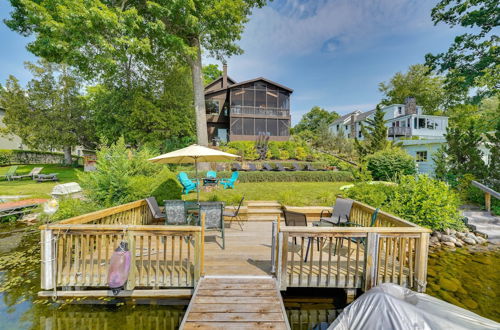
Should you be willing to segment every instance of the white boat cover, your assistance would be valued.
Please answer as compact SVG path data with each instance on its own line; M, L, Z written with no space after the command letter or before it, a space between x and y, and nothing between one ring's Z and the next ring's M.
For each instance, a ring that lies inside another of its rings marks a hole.
M71 183L59 184L53 187L52 194L53 197L57 197L61 196L70 195L82 192L82 189L78 183L74 182L69 182Z
M398 285L389 283L384 283L366 292L348 306L344 310L330 326L329 330L381 329L385 330L394 329L452 329L456 330L467 329L500 329L500 324L469 311L428 295L414 292Z

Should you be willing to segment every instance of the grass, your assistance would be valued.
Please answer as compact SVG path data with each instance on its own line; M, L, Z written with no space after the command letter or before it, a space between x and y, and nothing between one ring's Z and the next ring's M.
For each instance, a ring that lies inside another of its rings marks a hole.
M224 201L228 205L236 205L243 196L248 200L276 200L283 204L297 206L308 206L312 205L325 206L329 206L333 205L337 195L341 192L340 187L351 184L350 182L260 182L256 183L242 183L236 184L234 189L224 189L221 187L211 192L200 192L200 200L205 201ZM196 192L192 192L187 195L183 195L183 199L192 201L196 200Z
M27 174L35 167L43 167L42 174L58 173L59 182L44 182L40 183L26 178L24 180L6 181L4 180L0 181L0 195L28 195L36 197L49 197L53 187L54 186L61 183L73 182L78 181L76 173L82 169L72 168L74 167L64 167L60 165L46 164L35 164L31 165L19 165L16 174ZM9 166L0 167L0 174L4 174L8 170Z

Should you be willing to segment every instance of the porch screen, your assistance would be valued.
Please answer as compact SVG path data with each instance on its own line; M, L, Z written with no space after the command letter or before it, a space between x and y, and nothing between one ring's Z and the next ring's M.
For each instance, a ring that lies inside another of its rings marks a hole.
M237 118L231 118L230 125L230 130L231 134L240 135L244 134L243 133L243 128L242 119L244 118L240 118L236 117Z

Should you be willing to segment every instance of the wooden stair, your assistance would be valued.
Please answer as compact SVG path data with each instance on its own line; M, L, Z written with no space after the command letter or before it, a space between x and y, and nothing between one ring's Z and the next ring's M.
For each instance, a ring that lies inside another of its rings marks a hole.
M205 276L200 279L179 329L290 329L289 324L280 292L277 287L276 280L270 276Z
M248 221L274 221L278 219L282 212L281 209L281 204L276 201L248 201L247 204L247 213L246 213Z

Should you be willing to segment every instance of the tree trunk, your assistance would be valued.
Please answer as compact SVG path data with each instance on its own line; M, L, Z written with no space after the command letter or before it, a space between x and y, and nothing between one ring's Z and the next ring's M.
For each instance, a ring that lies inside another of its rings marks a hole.
M71 146L66 146L63 148L64 152L64 165L71 165L72 163Z
M208 137L207 128L206 113L204 95L204 86L202 76L201 48L198 38L193 38L192 42L192 46L197 48L197 53L195 58L189 61L191 67L193 88L194 92L194 102L196 118L196 122L197 142L199 145L208 146Z

